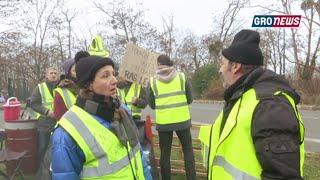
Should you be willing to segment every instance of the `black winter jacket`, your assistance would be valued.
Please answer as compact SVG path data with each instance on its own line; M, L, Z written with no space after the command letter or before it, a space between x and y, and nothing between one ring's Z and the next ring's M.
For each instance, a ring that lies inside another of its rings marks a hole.
M246 91L251 88L255 89L257 97L260 101L256 107L253 115L251 133L256 151L257 157L262 167L262 171L261 178L264 180L279 179L284 180L303 179L300 175L300 152L299 145L303 142L303 137L300 137L300 130L299 123L294 110L288 101L284 96L274 96L275 92L280 90L290 95L294 100L296 105L300 102L300 97L295 91L282 77L271 71L258 68L243 76L234 84L225 91L224 98L226 102L223 109L224 113L221 129L223 129L226 120L231 110L235 103L242 95Z

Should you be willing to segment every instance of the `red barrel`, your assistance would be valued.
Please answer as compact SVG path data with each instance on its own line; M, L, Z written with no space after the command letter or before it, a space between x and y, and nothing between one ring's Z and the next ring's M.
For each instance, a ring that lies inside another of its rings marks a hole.
M38 133L36 128L37 120L26 120L20 121L11 121L5 122L5 130L7 138L6 142L6 146L13 151L19 152L28 151L22 162L21 169L25 174L33 174L37 172L38 166ZM17 162L12 161L6 163L7 174L11 174L13 172Z
M20 103L16 97L12 97L7 100L7 101L3 106L4 112L3 116L5 121L14 121L19 119L20 113L20 108L21 104Z

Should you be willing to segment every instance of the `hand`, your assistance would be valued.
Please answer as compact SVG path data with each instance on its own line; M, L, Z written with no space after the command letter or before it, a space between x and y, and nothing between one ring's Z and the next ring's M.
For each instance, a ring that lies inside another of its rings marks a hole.
M49 110L47 114L48 117L55 119L55 116L53 111L51 110Z
M127 111L122 108L119 108L115 110L114 114L113 121L121 121L125 118L129 118L128 117Z

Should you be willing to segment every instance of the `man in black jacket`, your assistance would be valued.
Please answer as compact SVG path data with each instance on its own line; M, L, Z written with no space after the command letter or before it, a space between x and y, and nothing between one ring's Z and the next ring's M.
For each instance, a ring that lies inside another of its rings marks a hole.
M294 180L303 179L302 174L304 154L304 128L296 106L300 102L300 97L295 91L282 77L271 71L262 69L263 61L263 56L259 46L260 36L258 32L250 30L243 30L236 34L231 45L222 51L223 58L220 63L220 73L223 80L223 84L226 89L224 93L225 105L222 112L211 127L210 137L208 167L208 179L225 179L228 177L233 177L233 179L263 179L267 180L276 179Z

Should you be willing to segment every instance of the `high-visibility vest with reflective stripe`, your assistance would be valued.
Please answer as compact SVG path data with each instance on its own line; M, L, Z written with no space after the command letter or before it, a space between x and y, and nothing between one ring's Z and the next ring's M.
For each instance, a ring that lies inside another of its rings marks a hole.
M50 110L53 110L53 98L46 83L44 82L39 84L38 85L39 91L41 96L42 102L42 106L43 106ZM40 117L40 113L39 115L36 116L39 117Z
M125 92L123 89L117 89L119 90L118 95L120 95L120 100L121 98L122 102L127 104L127 105L130 109L132 113L132 116L137 115L141 116L141 108L138 107L133 105L132 102L132 98L135 97L139 98L141 90L141 85L134 83L132 83L126 95Z
M183 73L177 73L176 77L169 83L165 83L158 80L154 78L150 78L150 83L155 97L156 121L157 124L168 124L184 122L190 119L190 115L189 108L187 101L185 89L185 85L186 81Z
M91 115L76 105L74 105L66 112L58 123L63 127L76 142L82 150L85 156L85 161L80 176L81 179L92 179L111 180L115 179L132 180L135 176L137 180L142 180L144 179L142 163L139 144L132 148L130 148L129 142L127 148L121 144L118 138L108 129L101 124Z
M203 162L203 166L206 167L207 167L208 156L209 144L210 139L209 141L211 126L212 125L202 125L204 126L200 126L198 138L200 140L201 144L201 153Z
M250 89L242 95L233 107L226 121L226 123L220 135L220 129L223 115L222 111L212 126L211 135L208 175L208 179L213 180L217 179L230 180L238 180L261 179L262 168L257 158L254 145L251 134L251 125L253 113L255 108L259 102L254 89ZM288 100L295 111L299 121L301 137L304 138L304 128L299 114L293 100L290 96L286 95L285 96ZM300 146L300 164L301 176L303 171L304 153L304 142Z
M54 89L54 97L56 93L59 93L62 98L67 109L70 109L71 106L75 104L76 98L74 94L68 89L66 88L61 88L59 87Z

